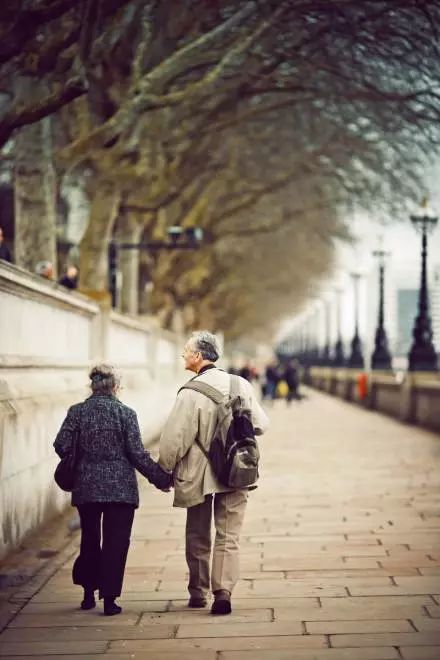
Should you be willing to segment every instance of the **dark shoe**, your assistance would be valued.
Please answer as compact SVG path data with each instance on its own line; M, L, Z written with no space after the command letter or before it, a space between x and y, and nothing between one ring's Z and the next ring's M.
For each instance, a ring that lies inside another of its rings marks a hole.
M96 603L93 590L84 590L84 596L80 606L82 610L89 610L95 608L96 604Z
M215 599L210 612L214 615L225 615L230 614L232 610L231 603L231 595L229 591L223 590L219 590L214 593Z
M193 608L203 608L207 606L207 601L205 598L201 597L195 597L191 596L188 602L188 607Z
M89 610L95 608L96 604L96 602L94 598L90 599L85 599L82 601L80 606L82 610Z
M112 616L120 614L122 612L122 608L119 606L114 602L114 598L104 598L104 615L107 616Z

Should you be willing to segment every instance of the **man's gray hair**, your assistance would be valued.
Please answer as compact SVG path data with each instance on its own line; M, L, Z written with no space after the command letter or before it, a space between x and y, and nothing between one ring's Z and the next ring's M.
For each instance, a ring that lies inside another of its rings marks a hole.
M207 331L204 330L193 332L189 341L194 350L200 352L204 360L208 360L215 362L220 356L220 345L215 335Z

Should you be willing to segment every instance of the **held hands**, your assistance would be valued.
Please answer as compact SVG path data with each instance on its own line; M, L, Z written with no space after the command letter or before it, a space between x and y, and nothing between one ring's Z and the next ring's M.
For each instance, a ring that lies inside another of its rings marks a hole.
M173 477L172 473L169 473L164 470L158 465L160 472L160 477L155 484L156 487L163 492L169 493L173 485Z
M168 475L170 478L170 482L168 486L164 488L161 488L162 491L166 493L171 492L171 490L174 486L173 474L168 474Z

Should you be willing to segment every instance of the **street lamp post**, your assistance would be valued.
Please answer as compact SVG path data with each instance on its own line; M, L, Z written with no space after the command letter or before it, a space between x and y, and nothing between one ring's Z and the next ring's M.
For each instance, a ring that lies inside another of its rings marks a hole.
M351 277L353 281L354 291L355 324L354 335L351 344L351 353L348 361L347 366L351 368L357 368L364 369L364 359L362 351L362 344L359 335L359 284L361 276L359 273L351 273Z
M108 248L109 291L111 295L112 307L118 307L118 275L119 255L121 250L130 250L134 249L139 250L155 251L162 250L174 250L197 249L200 245L204 236L203 229L196 227L183 228L179 226L168 227L168 232L169 240L165 241L159 241L159 240L142 243L118 243L114 241L110 241Z
M337 304L337 340L335 345L334 352L333 365L336 367L343 367L345 363L344 348L343 346L342 335L342 289L338 288L336 291L337 296L336 300Z
M371 359L371 366L372 370L391 370L392 357L388 347L388 340L384 323L384 304L385 306L384 296L385 257L390 254L382 250L377 250L372 253L378 259L379 269L379 295L378 318L378 323L375 335L375 347Z
M305 318L303 317L301 324L301 359L304 363L306 360L307 352L308 348L308 344L307 327Z
M422 251L421 276L418 305L418 314L415 319L413 331L413 342L408 355L408 367L409 371L436 371L438 367L436 351L432 340L433 336L431 320L429 312L429 299L427 277L427 237L434 229L437 223L438 219L428 207L427 200L424 200L420 214L411 216L411 220L416 230L420 232L422 237Z
M311 321L313 342L312 353L312 366L319 366L320 358L320 313L319 304L315 301L311 314Z
M324 300L325 327L325 343L322 355L322 365L327 367L330 363L331 337L331 301L327 296Z

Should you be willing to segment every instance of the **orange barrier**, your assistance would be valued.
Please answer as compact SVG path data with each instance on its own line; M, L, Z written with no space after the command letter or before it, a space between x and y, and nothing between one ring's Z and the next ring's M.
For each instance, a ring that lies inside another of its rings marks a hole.
M360 373L357 379L357 388L359 400L363 401L367 396L368 392L368 378L366 373Z

